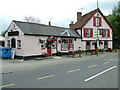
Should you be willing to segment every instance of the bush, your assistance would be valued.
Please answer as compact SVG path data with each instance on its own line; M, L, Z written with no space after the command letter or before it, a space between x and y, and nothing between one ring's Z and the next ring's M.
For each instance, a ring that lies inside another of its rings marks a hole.
M61 52L57 52L56 55L58 56L62 56L62 53Z
M117 46L116 49L120 49L120 46Z
M101 52L105 52L105 50L103 49L101 49Z

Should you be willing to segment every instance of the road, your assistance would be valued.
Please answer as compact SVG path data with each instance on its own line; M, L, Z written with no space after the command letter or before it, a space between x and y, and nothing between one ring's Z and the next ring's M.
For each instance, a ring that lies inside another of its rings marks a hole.
M52 65L47 67L41 68L32 68L34 69L20 71L7 74L3 74L2 79L2 86L0 86L0 88L118 88L118 61L119 61L117 53L113 53L108 55L94 56L94 58L89 58L86 60L79 60L81 59L80 57L75 59L75 62L64 63L60 64ZM92 55L91 57L93 57Z

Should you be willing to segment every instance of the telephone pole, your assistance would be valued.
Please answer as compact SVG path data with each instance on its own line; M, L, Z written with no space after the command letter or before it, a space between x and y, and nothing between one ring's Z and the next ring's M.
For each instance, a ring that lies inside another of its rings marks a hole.
M98 10L98 0L97 1L97 37L96 42L97 40L97 45L96 52L98 57L99 44L99 40L98 33L98 25L99 27L98 22L98 15L99 17Z

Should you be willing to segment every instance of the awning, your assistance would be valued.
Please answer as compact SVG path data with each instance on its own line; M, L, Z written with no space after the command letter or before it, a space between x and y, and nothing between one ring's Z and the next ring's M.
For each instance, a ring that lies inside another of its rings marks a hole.
M48 41L57 41L57 40L54 36L50 36L48 39Z

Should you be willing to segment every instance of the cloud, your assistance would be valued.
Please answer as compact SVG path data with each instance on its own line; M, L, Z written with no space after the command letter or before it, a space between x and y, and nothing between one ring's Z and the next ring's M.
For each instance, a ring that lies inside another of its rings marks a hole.
M4 29L8 28L9 25L6 24L8 24L13 20L23 20L24 15L25 16L29 16L30 15L38 18L41 19L41 23L42 23L48 24L48 20L49 22L50 18L54 18L52 20L52 24L54 25L68 27L68 23L71 21L75 21L76 19L76 13L80 11L82 11L84 15L85 14L97 8L96 7L97 0L3 0L1 1L0 10L1 11L0 18L0 23L2 23L2 27L0 29ZM103 14L108 15L109 13L112 9L117 3L120 0L98 0L99 2L99 6L103 13ZM81 9L82 7L83 9L83 10Z

